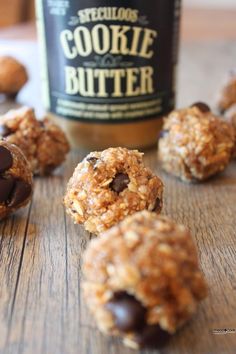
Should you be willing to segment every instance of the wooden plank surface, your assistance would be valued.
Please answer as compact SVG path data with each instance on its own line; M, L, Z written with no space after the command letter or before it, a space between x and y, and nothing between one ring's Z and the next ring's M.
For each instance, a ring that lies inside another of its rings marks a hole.
M91 237L82 227L73 224L70 218L66 215L61 202L68 180L74 168L84 155L83 151L73 151L64 165L54 176L46 178L36 178L34 195L31 205L16 214L0 224L0 354L130 354L135 352L124 347L119 339L107 338L100 334L85 306L80 290L81 268L81 256ZM235 249L236 225L235 221L236 209L236 165L234 161L226 172L204 184L196 185L187 185L161 172L156 159L156 150L146 151L146 163L163 178L165 185L165 204L163 213L188 226L193 233L198 250L202 269L209 283L209 297L202 303L196 316L177 334L166 348L156 353L168 354L236 354L236 334L214 335L212 329L236 328L236 253ZM179 94L179 105L189 104L199 99L213 103L215 94L225 71L233 65L236 57L236 46L232 41L212 44L184 44L181 55ZM38 96L39 84L36 49L33 43L24 43L24 50L19 53L18 46L22 47L23 43L0 42L1 50L21 57L28 67L31 77L31 81L18 98L22 102L35 105L40 112L41 106ZM0 114L10 107L14 103L2 101L0 105ZM148 350L142 354L150 354Z

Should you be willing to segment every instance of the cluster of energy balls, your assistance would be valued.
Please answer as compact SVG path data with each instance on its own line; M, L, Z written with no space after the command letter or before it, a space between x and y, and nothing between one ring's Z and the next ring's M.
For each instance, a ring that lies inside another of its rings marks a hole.
M83 224L86 230L98 236L90 242L83 258L83 281L82 285L86 303L94 316L99 329L109 335L117 335L122 337L125 345L136 349L146 347L162 347L196 312L199 302L207 296L207 286L199 267L197 252L192 238L188 229L165 216L160 215L162 209L164 185L160 178L144 165L143 154L138 151L119 147L90 153L77 166L68 184L64 202L67 212L77 224ZM165 118L163 129L160 135L158 155L160 163L163 169L185 181L202 181L224 170L232 158L236 156L236 74L233 72L228 83L224 87L218 104L219 112L225 114L224 120L214 114L206 103L198 102L187 108L173 111ZM38 121L32 108L24 107L10 111L0 118L0 220L4 218L30 201L33 188L33 175L48 175L64 161L69 149L69 144L62 130L48 118ZM0 57L0 93L10 96L15 96L28 80L26 69L17 61L9 57Z
M52 173L56 168L62 164L69 150L69 143L63 131L47 117L39 121L36 117L33 109L28 107L21 107L21 108L9 111L4 115L0 116L0 220L1 220L30 202L33 190L33 175L39 175L44 176ZM14 98L28 81L28 76L26 68L17 60L8 56L0 56L0 94Z
M109 335L117 335L122 337L125 345L133 348L158 347L164 346L174 333L189 320L196 311L198 303L206 297L207 291L205 280L200 270L195 246L189 231L182 225L177 224L167 217L159 215L162 209L164 185L160 178L144 165L143 154L137 151L119 147L91 153L77 166L68 184L64 202L67 212L73 219L75 223L83 224L86 230L99 236L90 242L83 258L83 288L85 301L95 318L97 325L102 332Z
M61 129L47 118L40 121L36 119L34 112L31 108L23 107L15 110L12 110L0 117L0 221L4 218L21 207L27 205L31 198L33 189L33 175L39 175L43 176L52 173L65 159L66 155L69 150L69 145L64 133Z
M122 337L125 345L135 349L146 347L161 347L195 314L198 304L207 296L207 286L199 267L197 254L194 242L187 228L160 214L162 209L164 185L160 178L144 165L143 154L135 150L131 151L125 148L110 148L101 152L90 153L76 168L68 184L64 202L67 211L76 223L83 224L86 230L99 236L90 242L83 258L83 288L85 301L93 315L100 330L106 334ZM163 129L159 137L158 159L162 168L167 172L189 182L203 181L224 170L236 154L236 76L234 84L230 83L230 88L226 86L219 102L219 113L230 106L224 118L213 113L208 105L202 102L198 102L186 108L172 111L164 120ZM226 97L229 93L233 95L234 99Z

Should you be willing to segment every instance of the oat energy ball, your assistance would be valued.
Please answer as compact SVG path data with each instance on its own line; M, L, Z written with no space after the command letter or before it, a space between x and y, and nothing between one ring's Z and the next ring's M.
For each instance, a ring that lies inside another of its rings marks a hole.
M218 98L218 108L221 113L222 113L229 108L234 104L236 104L236 69L234 69L230 71L229 74L226 79L225 82L224 86L223 86Z
M225 118L228 123L231 124L234 134L234 140L235 142L233 151L232 156L234 158L236 158L236 104L233 104L225 113Z
M38 121L35 116L34 110L28 107L22 107L22 108L10 111L0 118L0 136L5 138L7 141L16 145L22 150L29 162L33 173L41 175L45 175L49 174L63 162L69 150L69 145L64 133L56 124L52 123L50 119L46 118L42 121Z
M16 95L20 90L26 83L28 80L28 76L27 72L25 68L20 62L13 58L8 56L0 56L0 93L12 96Z
M198 303L205 297L207 292L205 281L199 269L196 250L189 232L183 225L179 225L167 218L145 210L134 214L104 233L98 238L91 241L84 255L83 266L84 279L82 284L86 303L95 317L98 326L104 333L123 336L125 344L134 348L143 347L162 347L169 339L196 311Z
M201 181L206 179L225 169L229 162L234 144L234 135L230 125L214 115L206 104L199 102L188 108L179 110L172 111L164 121L164 126L159 138L159 149L158 153L163 169L169 173L179 177L185 181Z
M160 213L162 205L163 182L151 172L151 170L145 167L143 161L143 154L135 150L129 150L125 148L110 148L101 152L92 152L77 166L72 177L69 182L66 194L64 201L67 211L73 218L75 223L83 223L86 230L93 233L97 234L109 228L127 216L141 210L146 209Z
M20 149L14 145L10 144L4 140L0 140L0 220L1 220L18 209L26 205L30 201L32 193L32 174L28 163L25 157Z

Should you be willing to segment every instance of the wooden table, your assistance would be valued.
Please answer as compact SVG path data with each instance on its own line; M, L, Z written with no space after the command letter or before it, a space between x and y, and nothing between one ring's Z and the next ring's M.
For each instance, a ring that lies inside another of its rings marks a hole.
M71 220L66 214L61 202L68 180L74 168L84 155L83 151L74 151L68 158L64 166L49 178L36 178L34 196L31 204L0 224L0 354L130 354L135 352L124 347L119 339L107 338L100 334L85 306L80 287L82 254L91 237L82 227L73 224ZM236 333L217 335L212 333L213 329L236 329L236 253L235 249L236 225L235 221L236 209L236 162L232 163L224 173L204 184L196 185L185 184L165 174L159 169L156 158L156 150L151 150L145 154L146 163L163 178L165 185L165 201L163 213L186 225L191 229L198 249L201 266L209 285L209 296L200 306L197 315L177 334L166 348L156 353L167 354L236 354ZM178 102L179 106L188 104L200 99L213 104L215 95L226 70L234 65L236 56L236 42L228 41L207 41L203 43L185 42L182 47L180 65L179 95ZM31 104L37 107L39 114L42 110L39 100L39 84L36 48L34 42L6 42L0 41L0 51L17 55L27 64L32 80L19 97L20 102ZM3 101L0 105L0 112L5 111L14 104ZM142 354L150 354L148 350Z

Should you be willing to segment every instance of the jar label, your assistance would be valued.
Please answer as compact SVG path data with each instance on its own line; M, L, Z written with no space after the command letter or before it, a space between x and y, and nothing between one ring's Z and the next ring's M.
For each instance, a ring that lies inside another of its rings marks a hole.
M160 116L171 110L174 106L175 88L175 77L177 57L180 9L180 0L126 1L124 6L121 1L95 0L63 0L37 0L38 25L43 63L44 100L48 110L65 118L83 121L110 122L130 121L150 118Z

